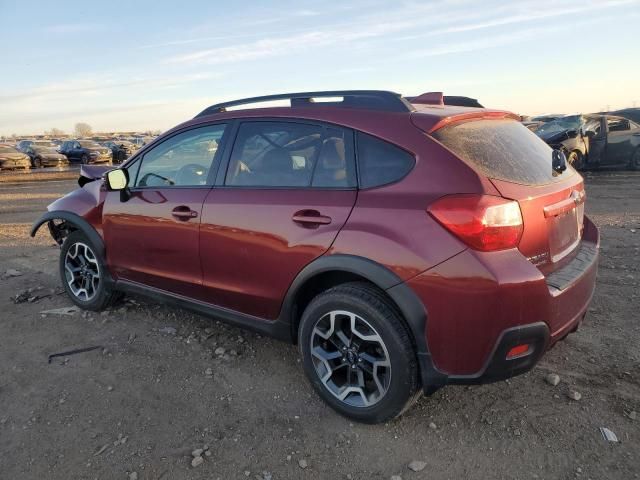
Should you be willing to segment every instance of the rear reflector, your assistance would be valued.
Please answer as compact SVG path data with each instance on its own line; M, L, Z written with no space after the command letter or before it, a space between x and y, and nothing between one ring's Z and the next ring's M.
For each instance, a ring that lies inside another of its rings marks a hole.
M507 360L523 356L529 353L530 348L528 344L523 344L514 347L510 349L506 356Z
M523 232L523 222L521 212L517 202L494 196L482 195L469 195L465 194L446 196L436 201L429 207L428 212L442 225L473 249L484 251L502 250L517 247Z

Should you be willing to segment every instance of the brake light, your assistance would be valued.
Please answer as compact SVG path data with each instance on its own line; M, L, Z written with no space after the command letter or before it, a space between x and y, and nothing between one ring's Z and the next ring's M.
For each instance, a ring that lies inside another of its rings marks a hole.
M518 203L500 197L484 195L464 195L444 196L429 207L428 212L444 227L472 248L481 251L492 251L513 248L517 247L523 232L523 220Z

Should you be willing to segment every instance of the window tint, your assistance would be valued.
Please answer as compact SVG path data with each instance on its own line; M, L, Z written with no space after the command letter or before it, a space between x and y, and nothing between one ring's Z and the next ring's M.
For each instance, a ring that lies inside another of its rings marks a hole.
M311 185L321 187L346 187L354 185L353 169L349 166L348 155L351 153L346 151L344 134L342 130L314 125L286 122L243 122L240 127L233 149L226 177L225 184L233 186L296 187L307 187Z
M355 187L356 183L351 135L343 130L327 127L324 135L313 177L312 183L312 187L339 188Z
M510 120L481 120L450 125L437 131L432 135L462 159L477 169L488 177L528 185L542 185L562 180L576 173L570 165L561 175L552 169L552 149L541 139L517 121Z
M360 176L360 187L367 188L379 186L394 182L404 177L413 167L415 163L414 157L409 153L389 143L369 135L358 132L357 137L358 160Z
M156 146L144 154L139 166L135 184L136 187L198 186L207 184L208 173L214 164L219 144L225 129L225 125L211 125L190 130L174 136Z
M623 119L619 119L616 118L607 120L608 124L608 128L610 132L621 131L625 131L630 130L630 125L629 120Z

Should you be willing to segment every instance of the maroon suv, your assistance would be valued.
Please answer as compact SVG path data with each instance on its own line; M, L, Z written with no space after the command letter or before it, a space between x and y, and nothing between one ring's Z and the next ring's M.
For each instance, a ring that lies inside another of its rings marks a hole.
M385 91L343 91L290 94L247 99L211 106L191 120L171 130L137 152L121 168L83 167L80 188L51 204L48 212L33 225L32 236L44 222L61 247L60 275L68 295L80 308L102 310L121 292L143 294L298 344L307 376L321 397L338 412L363 422L381 422L401 414L422 391L431 392L445 384L496 381L527 371L554 342L573 332L584 317L594 290L600 234L584 213L584 184L580 175L511 113L486 109L444 106L441 94L425 94L410 100ZM287 99L289 106L249 109L247 104Z

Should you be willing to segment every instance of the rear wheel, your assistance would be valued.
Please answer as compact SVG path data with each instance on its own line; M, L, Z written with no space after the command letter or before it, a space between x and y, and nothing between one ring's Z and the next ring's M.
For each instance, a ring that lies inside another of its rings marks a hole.
M42 160L40 157L36 157L34 160L34 162L33 166L36 168L42 168L43 166Z
M72 301L81 308L89 310L102 310L110 304L116 296L114 292L106 283L106 271L103 263L96 253L96 249L82 232L76 230L66 238L61 250L59 267L61 279L66 292Z
M352 419L367 423L380 423L400 415L419 395L418 371L415 352L408 332L397 309L379 290L366 283L355 282L337 286L319 295L310 302L303 314L299 331L299 344L306 374L319 395L336 411Z
M81 158L81 163L84 164L88 164L89 162L89 157L85 154L83 154Z

